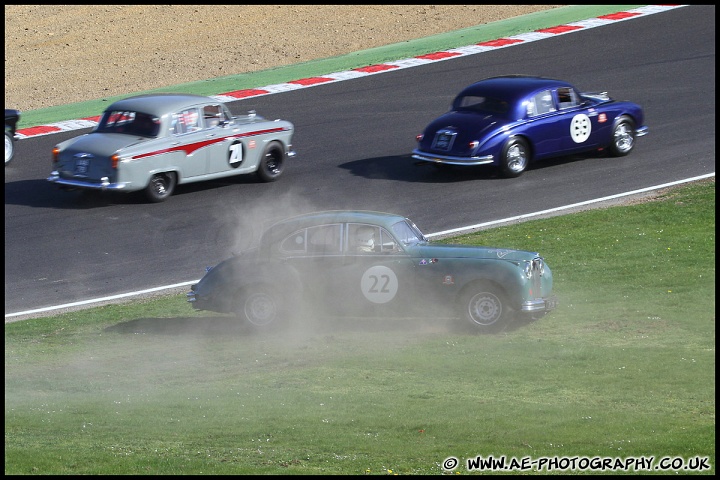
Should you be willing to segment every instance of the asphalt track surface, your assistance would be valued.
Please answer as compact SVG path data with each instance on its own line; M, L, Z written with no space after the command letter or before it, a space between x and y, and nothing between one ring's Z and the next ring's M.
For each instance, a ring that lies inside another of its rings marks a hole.
M236 115L255 108L263 117L288 119L297 126L293 144L298 153L277 183L265 184L248 177L180 186L173 197L161 204L147 204L140 195L109 195L90 199L77 192L61 192L45 180L51 170L50 151L57 142L89 131L83 130L21 140L14 162L5 171L5 310L8 314L187 282L201 277L205 267L253 245L267 224L296 213L326 209L367 209L399 213L412 219L425 232L438 232L560 207L715 173L715 6L690 6L534 42L357 79L233 102L228 105ZM566 157L535 164L518 179L503 179L486 167L438 169L431 165L418 165L410 157L415 137L431 119L447 110L453 96L466 85L484 77L512 73L536 74L568 80L584 91L608 91L613 98L632 100L644 106L649 131L630 156L618 159L592 155Z

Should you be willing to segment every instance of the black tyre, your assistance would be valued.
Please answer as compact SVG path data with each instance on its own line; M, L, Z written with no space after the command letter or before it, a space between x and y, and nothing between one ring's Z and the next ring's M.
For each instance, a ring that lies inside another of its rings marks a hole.
M260 180L264 182L271 182L277 180L284 170L284 162L285 154L282 144L278 142L272 142L267 145L258 166L257 174Z
M460 297L459 312L461 319L475 331L482 333L492 333L500 331L508 325L513 317L513 312L506 299L505 295L500 289L490 285L478 283L467 288Z
M612 137L610 147L610 151L613 156L620 157L628 155L634 147L635 143L635 125L632 119L626 116L622 116L618 118L613 129Z
M175 188L177 182L177 178L175 172L167 172L153 175L148 185L145 190L146 197L152 202L156 203L164 201L170 196L171 196Z
M7 166L12 160L14 156L15 147L13 138L10 133L6 132L5 135L5 165Z
M237 299L234 310L239 319L253 328L263 330L275 327L281 324L285 320L286 310L284 300L282 294L270 285L260 285L249 287L237 293Z
M523 173L529 164L530 156L530 150L528 144L524 139L516 137L512 137L505 143L500 160L500 168L503 175L507 177L517 177Z

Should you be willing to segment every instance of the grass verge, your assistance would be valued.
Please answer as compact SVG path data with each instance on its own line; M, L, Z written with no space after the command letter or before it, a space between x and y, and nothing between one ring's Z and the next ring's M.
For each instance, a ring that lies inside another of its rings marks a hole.
M228 317L193 311L180 295L5 324L5 474L439 474L447 457L460 459L454 473L469 473L466 460L490 456L522 459L655 457L654 469L664 457L676 459L675 468L611 473L697 473L679 466L698 458L715 469L715 180L672 189L647 203L593 210L478 232L452 239L453 243L482 244L539 251L553 269L560 308L540 320L493 335L459 335L442 322L383 321L309 321L290 332L252 335ZM536 473L538 464L506 473ZM541 473L570 473L558 468Z

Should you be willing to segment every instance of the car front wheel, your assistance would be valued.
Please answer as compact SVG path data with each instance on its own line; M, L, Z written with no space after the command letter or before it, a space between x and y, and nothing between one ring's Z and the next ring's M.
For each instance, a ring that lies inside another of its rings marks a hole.
M619 157L624 156L630 153L634 147L635 143L635 128L634 123L628 116L621 116L618 120L613 130L612 138L612 142L610 146L610 150L613 156Z
M492 333L497 332L505 328L512 318L512 311L503 292L497 288L486 284L477 284L467 288L461 297L459 306L461 318L465 320L476 331L482 333Z
M152 176L148 185L145 190L146 197L152 202L157 203L166 200L174 191L177 180L174 172L168 172L164 173L159 173Z
M258 177L264 182L271 182L277 180L284 170L284 150L282 146L279 142L270 142L267 146L259 163L257 173Z
M15 147L13 138L10 134L6 132L5 135L5 165L7 166L12 160L14 156L14 147Z
M530 151L527 142L521 138L513 137L508 140L503 149L500 161L500 167L504 176L509 177L516 177L522 174L528 166Z

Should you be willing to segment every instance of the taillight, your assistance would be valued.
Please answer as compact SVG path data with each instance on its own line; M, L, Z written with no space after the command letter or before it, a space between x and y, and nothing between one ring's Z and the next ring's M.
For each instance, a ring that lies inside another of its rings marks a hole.
M52 159L53 163L57 163L59 162L59 158L60 150L57 146L52 149Z
M113 169L117 169L118 162L120 161L120 157L118 154L114 154L110 157L111 161L111 165Z
M420 134L416 135L416 141L418 142L422 141L423 137L424 139L424 134Z

